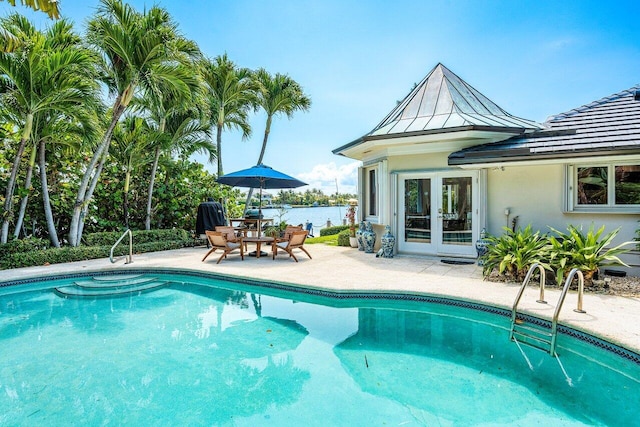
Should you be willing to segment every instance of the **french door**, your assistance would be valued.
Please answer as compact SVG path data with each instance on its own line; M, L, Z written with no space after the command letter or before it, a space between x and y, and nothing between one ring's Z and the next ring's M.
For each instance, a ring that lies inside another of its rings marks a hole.
M399 213L398 236L399 251L437 255L450 255L475 256L474 242L478 233L478 171L452 171L448 172L400 174L398 181L398 209Z

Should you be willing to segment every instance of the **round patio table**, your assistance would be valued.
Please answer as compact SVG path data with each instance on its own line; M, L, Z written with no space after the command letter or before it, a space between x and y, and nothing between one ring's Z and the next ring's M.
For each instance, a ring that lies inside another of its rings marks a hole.
M271 244L275 238L269 237L264 236L262 237L247 237L243 238L243 242L248 243L256 243L256 251L252 252L247 255L254 256L258 258L261 256L265 256L268 254L265 252L261 252L261 247L262 243L266 243Z

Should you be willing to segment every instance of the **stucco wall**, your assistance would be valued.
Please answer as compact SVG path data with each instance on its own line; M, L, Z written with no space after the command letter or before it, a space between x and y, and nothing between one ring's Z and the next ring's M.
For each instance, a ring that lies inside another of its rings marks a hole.
M448 153L433 153L429 154L402 156L393 156L388 159L388 167L390 172L397 171L410 171L415 170L417 171L433 169L449 169L448 163Z
M549 225L563 232L569 223L586 229L593 223L596 228L605 225L605 234L619 227L622 227L614 243L616 244L635 239L635 229L639 226L640 214L567 213L563 213L564 199L564 165L548 165L511 167L507 165L504 170L494 169L487 171L487 218L488 232L495 235L503 233L502 227L507 226L506 208L510 209L508 226L511 227L511 219L518 215L517 226L523 228L530 223L535 231L550 232ZM638 255L625 255L624 260L631 264L639 264Z

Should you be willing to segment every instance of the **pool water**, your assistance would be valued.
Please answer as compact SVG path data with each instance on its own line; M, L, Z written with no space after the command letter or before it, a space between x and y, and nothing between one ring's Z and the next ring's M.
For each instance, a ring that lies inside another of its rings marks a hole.
M0 288L0 425L238 425L242 426L347 425L351 426L410 425L632 425L640 419L640 364L567 335L558 337L561 365L547 354L527 347L523 349L533 366L531 371L518 347L508 341L508 318L488 312L444 304L366 298L345 300L239 284L212 278L161 275L169 284L146 292L100 297L65 297L51 289L74 283L74 279Z

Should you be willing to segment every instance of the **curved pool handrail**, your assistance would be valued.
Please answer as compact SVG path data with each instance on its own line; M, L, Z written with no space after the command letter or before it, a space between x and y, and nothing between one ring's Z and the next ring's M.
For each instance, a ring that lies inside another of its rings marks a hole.
M529 269L521 286L512 307L512 315L511 317L512 323L516 321L517 311L518 305L526 287L531 279L534 272L537 268L540 272L540 296L537 302L540 303L547 303L544 299L544 291L546 279L545 269L538 263L534 263Z
M132 259L132 233L130 229L127 229L115 243L111 248L110 253L110 262L114 264L117 260L116 258L114 261L113 254L114 250L127 234L129 235L129 254L125 256L125 264L129 264L133 262Z
M551 333L552 333L550 349L550 354L555 356L555 350L557 338L557 334L558 318L571 283L577 273L579 282L578 285L578 295L577 308L573 310L578 313L587 313L582 308L584 285L584 277L582 271L577 268L573 268L568 275L552 319L552 328Z

